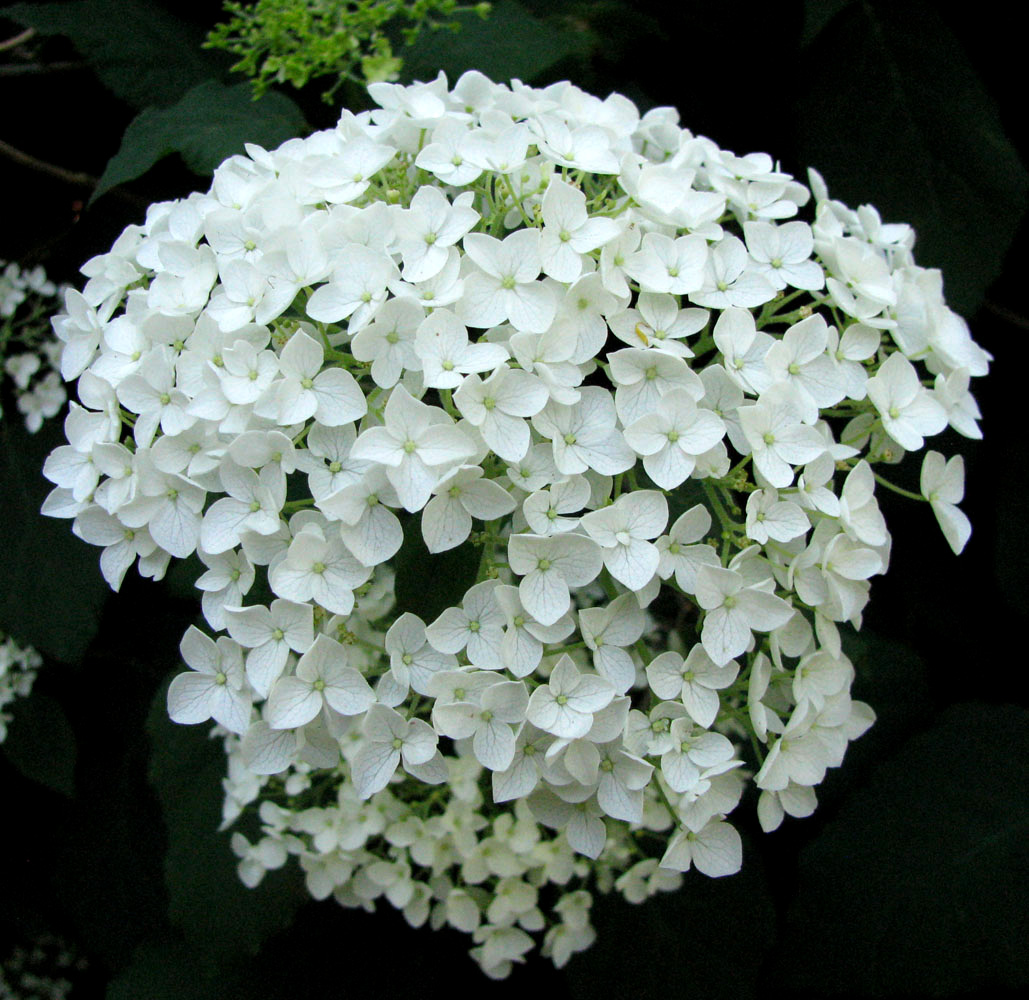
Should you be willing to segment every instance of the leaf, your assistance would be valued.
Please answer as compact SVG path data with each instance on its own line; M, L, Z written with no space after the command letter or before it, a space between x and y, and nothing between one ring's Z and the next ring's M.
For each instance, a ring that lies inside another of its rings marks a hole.
M26 698L18 699L12 707L12 719L2 749L8 759L24 776L68 797L73 797L75 790L76 742L73 730L63 709L56 700L42 692L34 691Z
M210 986L205 977L197 974L195 957L184 943L169 939L148 941L138 948L130 964L109 983L105 996L107 1000L137 1000L144 997L148 1000L207 1000L218 995Z
M856 0L804 0L803 7L803 24L801 38L801 47L805 46L811 43L834 18L839 13Z
M395 593L397 604L396 613L412 612L429 624L448 607L460 605L467 590L474 584L480 559L480 550L469 542L436 555L430 553L424 543L420 525L420 516L403 518L404 540L395 560Z
M164 861L165 880L169 896L169 918L182 931L198 962L205 961L216 967L238 954L255 954L268 936L289 926L298 905L306 899L293 864L269 874L257 889L249 890L239 881L228 832L219 832L227 759L221 739L209 737L203 726L188 727L175 724L167 717L165 684L154 699L147 725L151 741L150 780L160 802L167 831L167 849Z
M573 1000L590 1000L597 997L704 997L713 1000L728 1000L761 995L758 986L761 966L774 945L775 911L761 860L753 844L744 839L744 865L738 874L723 878L709 878L694 870L685 874L683 886L676 892L659 894L635 906L615 894L595 897L592 915L598 942L589 950L573 958L567 969L566 989Z
M241 152L247 142L274 147L303 131L305 124L302 114L294 102L282 94L270 93L257 102L252 100L250 86L246 83L228 86L209 80L194 87L170 108L146 108L131 122L123 137L121 147L108 163L92 196L92 201L114 187L143 175L161 159L173 153L179 153L189 168L198 174L208 175L230 155Z
M154 4L141 0L82 0L74 3L15 4L4 9L4 17L33 28L42 35L66 35L112 92L135 107L170 104L197 83L222 71L225 61L201 50L202 32Z
M413 46L396 50L404 59L402 79L406 81L433 79L443 69L452 85L463 72L476 68L497 82L517 78L529 81L541 75L558 62L583 50L584 38L570 31L557 28L538 19L512 0L497 0L486 20L473 13L455 14L454 20L460 23L460 30L452 33L445 30L423 31Z
M1029 983L1029 913L1023 904L1029 881L1029 807L1023 791L1029 784L1029 712L1016 706L967 703L950 707L930 730L913 738L898 755L880 766L867 786L849 797L832 823L800 856L800 882L779 950L780 966L770 977L791 992L803 989L816 993L878 996L950 994L977 986L1023 986Z
M919 265L943 269L947 301L958 311L971 314L998 273L1026 206L1029 175L1005 134L996 108L958 41L933 4L920 0L901 4L853 3L834 17L805 52L809 88L797 104L801 160L822 172L831 194L854 206L870 201L886 220L913 223L919 236L915 252Z
M853 782L860 775L864 777L866 768L897 751L912 733L929 723L933 709L932 695L928 683L926 663L912 648L896 640L875 633L866 628L854 633L848 628L842 632L844 650L853 662L856 674L851 696L870 705L876 713L876 722L859 740L849 745L844 766L833 773Z
M64 662L74 662L82 656L98 627L100 611L109 591L99 571L99 551L74 537L67 521L42 516L39 510L51 487L41 473L46 456L57 446L65 443L59 421L47 421L36 435L30 435L15 419L4 419L0 423L0 549L3 553L3 576L0 585L0 628L46 655Z

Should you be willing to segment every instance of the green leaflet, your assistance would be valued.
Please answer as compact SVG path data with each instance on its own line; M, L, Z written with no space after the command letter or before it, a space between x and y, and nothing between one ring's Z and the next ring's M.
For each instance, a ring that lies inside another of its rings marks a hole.
M93 200L114 187L143 175L156 163L167 155L179 152L189 169L206 176L230 155L243 152L245 143L275 146L304 131L304 119L298 107L286 96L273 92L255 104L247 83L228 86L209 79L194 87L175 104L166 108L147 108L131 122L123 137L121 147L108 163L93 196Z

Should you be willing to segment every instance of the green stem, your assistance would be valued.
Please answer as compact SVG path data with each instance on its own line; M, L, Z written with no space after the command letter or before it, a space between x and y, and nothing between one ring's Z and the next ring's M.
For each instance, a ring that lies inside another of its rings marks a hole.
M927 498L921 495L905 489L892 483L873 471L874 479L888 489L898 494L907 498L919 501L926 502Z
M515 192L513 187L507 174L501 174L500 177L504 187L518 209L521 215L523 220L528 228L535 228L535 223L527 214L522 203Z
M562 655L569 652L580 649L587 648L585 641L580 641L575 643L553 647L547 646L544 651L544 656Z
M439 396L447 413L456 420L460 420L461 414L457 409L453 402L453 394L451 389L439 389Z
M731 532L740 526L731 519L726 511L715 487L703 479L702 485L720 522L725 530Z

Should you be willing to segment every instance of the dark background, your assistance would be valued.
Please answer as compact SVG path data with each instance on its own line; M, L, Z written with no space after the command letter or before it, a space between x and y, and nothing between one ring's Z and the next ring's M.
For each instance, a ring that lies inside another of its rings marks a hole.
M859 671L853 693L873 705L879 720L819 789L819 812L762 835L749 796L733 816L746 843L743 873L717 882L691 872L682 891L635 908L613 897L596 898L598 942L560 971L535 958L501 984L487 983L467 956L465 935L411 929L385 904L375 916L309 901L294 872L279 871L252 893L237 882L227 834L217 834L224 756L199 727L174 727L163 712L163 684L176 666L179 637L198 612L187 569L156 585L130 573L120 595L109 595L96 567L99 553L36 512L48 488L38 473L47 452L63 440L59 425L28 437L10 412L0 423L0 628L39 647L48 660L0 750L0 958L43 932L61 936L89 962L70 995L118 1000L441 995L485 987L497 997L546 986L572 997L959 996L987 987L1003 996L1029 984L1027 842L1026 528L1025 368L1029 315L1024 42L993 2L947 9L933 3L789 2L758 5L576 3L507 1L454 38L433 35L409 54L404 80L475 66L497 79L515 76L540 85L567 77L592 93L624 92L644 108L674 104L685 126L737 152L768 151L798 176L814 164L835 196L916 226L918 263L943 268L948 298L995 360L992 373L972 386L984 413L982 443L947 434L931 446L965 456L972 540L955 559L926 508L885 492L879 498L895 542L890 573L875 582L863 632L849 645ZM199 150L175 130L177 101L207 78L234 86L227 59L198 49L221 5L203 3L188 22L172 1L90 0L80 3L0 6L0 40L32 24L39 31L28 47L0 53L0 140L48 164L100 179L115 153L127 182L90 201L94 183L68 181L0 154L0 259L43 264L52 278L69 281L151 203L207 186L202 172L236 149L233 128L277 142L301 127L327 128L338 113L320 101L318 84L246 107L226 98L227 125ZM186 102L186 132L205 124L203 103ZM917 490L917 459L894 477ZM152 108L173 112L156 134Z

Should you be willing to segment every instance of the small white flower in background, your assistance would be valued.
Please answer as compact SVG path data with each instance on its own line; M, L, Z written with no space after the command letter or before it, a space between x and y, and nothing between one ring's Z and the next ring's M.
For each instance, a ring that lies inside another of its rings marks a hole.
M805 186L760 152L739 156L682 129L670 108L641 114L620 94L601 101L564 82L539 90L470 73L456 82L371 86L376 111L343 115L336 129L226 160L207 194L158 206L85 267L85 292L67 291L52 343L7 339L2 371L32 429L64 400L55 369L80 382L65 425L69 444L54 450L43 471L56 486L43 508L101 551L101 571L115 589L133 564L153 578L196 551L205 568L196 583L209 632L187 631L167 707L175 722L216 722L228 756L224 825L256 807L260 831L231 843L247 886L296 856L311 895L370 910L383 898L413 925L452 926L473 937L472 954L489 976L503 978L537 946L559 966L595 939L588 915L594 892L615 888L633 901L679 885L690 868L716 878L739 870L744 853L731 816L752 781L764 830L814 811L817 785L875 718L849 695L855 672L841 645L840 621L857 625L893 543L875 492L895 486L883 472L949 426L968 439L981 436L972 385L991 360L942 300L942 278L914 263L912 231L832 201L817 174ZM919 488L956 552L967 542L962 458L927 452ZM0 324L8 332L28 294L53 294L12 264L0 279ZM429 624L397 601L438 605Z
M33 647L21 644L12 637L0 631L0 743L6 739L7 730L12 718L11 706L15 700L29 695L35 681L39 667L42 666L42 658Z
M48 280L41 266L27 271L17 263L0 260L0 388L13 394L17 410L22 414L26 430L35 434L45 421L57 415L68 399L61 378L61 359L63 344L49 324L49 315L59 311L61 300L58 288ZM4 412L0 406L0 419Z

